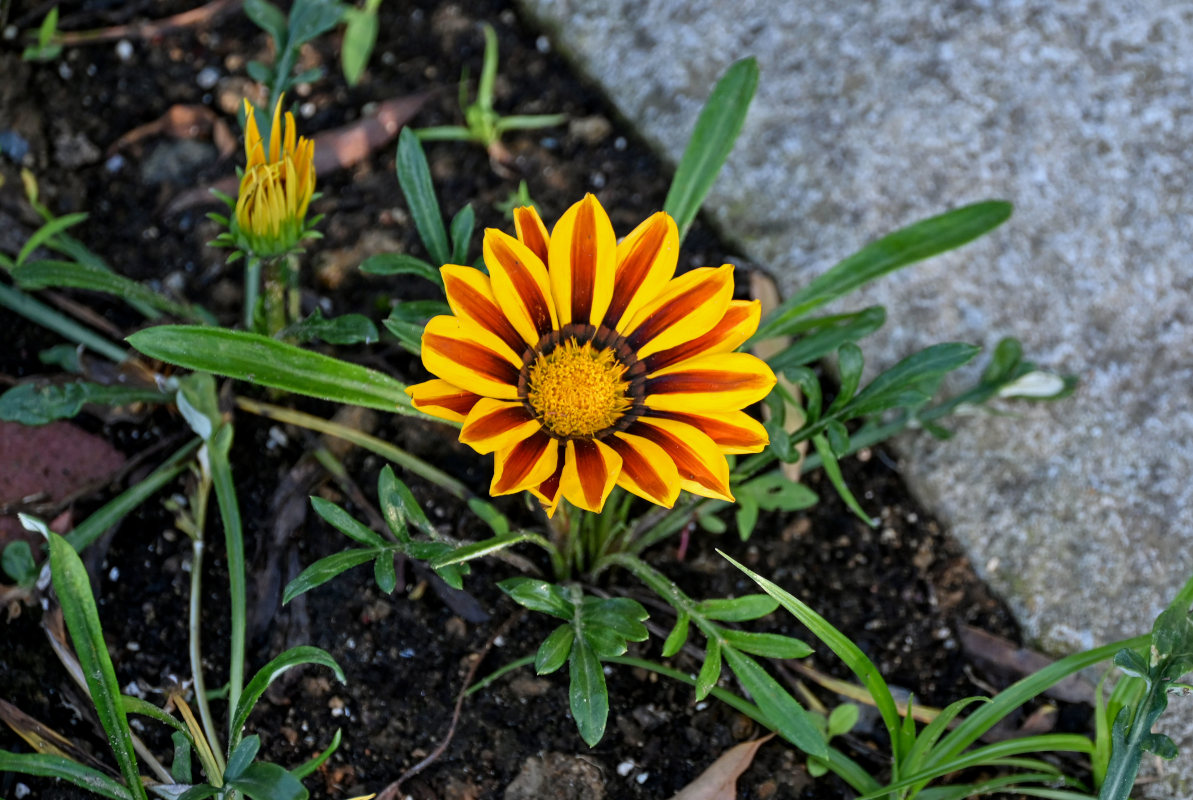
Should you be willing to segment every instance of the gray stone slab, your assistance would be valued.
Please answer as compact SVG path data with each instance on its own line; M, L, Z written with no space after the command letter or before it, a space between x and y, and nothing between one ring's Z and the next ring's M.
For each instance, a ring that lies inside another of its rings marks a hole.
M991 346L1001 335L1015 335L1040 365L1082 376L1078 395L1058 405L1018 408L1019 419L977 416L962 420L948 443L913 435L898 442L909 481L967 548L981 574L1007 598L1031 638L1053 652L1077 649L1143 631L1193 569L1193 258L1193 172L1193 11L1187 4L972 0L946 4L923 0L856 2L768 0L520 0L551 34L551 42L601 85L616 105L664 155L675 162L714 79L735 59L754 54L762 70L759 91L737 148L705 207L710 218L753 259L772 269L788 292L879 235L947 208L985 198L1007 198L1016 204L1015 217L992 236L885 280L857 301L887 305L890 322L866 350L880 367L935 341L962 340ZM1193 795L1170 780L1157 796Z

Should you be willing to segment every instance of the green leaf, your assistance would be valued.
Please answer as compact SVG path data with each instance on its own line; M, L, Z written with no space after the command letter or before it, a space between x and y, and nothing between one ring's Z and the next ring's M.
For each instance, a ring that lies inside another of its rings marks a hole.
M182 734L191 743L191 733L184 723L169 714L162 709L140 698L127 695L122 695L120 699L126 715L135 714L146 716L175 729L175 732Z
M1143 735L1141 742L1142 749L1166 760L1173 760L1179 753L1178 749L1172 739L1165 734L1154 732L1149 732Z
M751 57L734 62L719 80L703 107L676 172L664 204L664 210L676 220L681 242L728 156L743 125L757 86L759 73L756 61Z
M826 438L821 435L812 436L812 441L817 453L821 457L823 469L831 484L849 509L860 519L873 528L877 523L877 519L868 516L846 483L842 474L835 451Z
M194 326L160 326L139 331L126 339L134 348L151 357L191 369L211 372L261 385L327 400L409 415L417 415L402 383L377 371L306 350L256 334L225 329Z
M374 578L379 589L387 595L392 593L396 587L397 582L393 551L388 551L379 552L374 562Z
M50 288L76 288L105 293L150 310L150 319L156 319L163 312L187 321L202 323L209 323L214 321L210 314L199 307L172 301L140 283L113 272L104 266L91 263L80 263L58 260L38 260L26 263L13 271L13 278L22 289L31 290Z
M265 0L245 0L244 7L245 15L259 27L273 37L279 50L285 45L287 26L285 14L275 6Z
M254 734L246 737L237 745L229 757L224 774L225 780L231 781L241 776L252 762L260 748L260 737Z
M451 549L432 563L433 567L437 568L476 559L504 549L532 538L534 534L522 531L514 533L497 536Z
M317 756L290 770L291 774L300 780L315 772L338 748L341 742L341 730L337 729L333 737L331 742L325 750Z
M309 317L290 326L283 331L282 338L293 338L299 341L321 340L330 344L341 345L370 344L379 341L379 332L374 323L363 315L352 313L326 319L317 307Z
M332 554L320 559L306 568L295 578L286 585L283 597L283 605L294 598L336 577L347 570L372 560L378 556L378 551L374 549L351 549Z
M980 350L977 346L961 343L941 343L927 348L904 359L878 376L851 400L841 411L842 418L850 418L879 412L894 407L907 404L908 396L921 395L926 400L931 398L917 389L919 384L935 380L967 363L975 357Z
M467 263L467 256L475 221L475 214L470 203L465 205L454 217L450 227L452 246L452 263L463 265Z
M884 306L872 306L858 312L810 319L794 319L788 325L779 327L771 336L802 334L794 343L766 360L776 372L816 362L843 345L864 338L882 327L886 319L886 312Z
M695 700L698 702L706 698L716 685L720 677L722 668L722 650L720 641L716 636L708 638L703 662L697 676L695 686Z
M302 44L311 40L335 26L339 21L342 13L340 3L335 0L297 0L291 8L288 29L289 36L286 42L286 47L296 49Z
M701 601L696 606L696 612L709 619L738 622L758 619L774 611L778 606L777 601L765 594L750 594L735 598L720 598Z
M66 229L81 222L87 218L89 214L78 212L51 219L31 235L19 252L16 258L15 265L19 268L38 247Z
M1128 676L1148 680L1150 671L1146 662L1140 655L1133 650L1124 648L1114 655L1113 663Z
M1011 216L1012 205L1003 201L985 201L962 207L913 224L879 239L836 265L789 298L765 319L757 332L742 348L747 350L752 344L773 336L792 320L800 317L817 307L849 293L871 281L899 268L961 246L999 226Z
M318 664L330 669L340 683L345 683L346 679L343 672L335 660L326 652L316 647L308 646L300 646L289 649L276 657L258 671L245 687L236 708L231 727L234 736L239 737L250 713L261 696L275 679L290 668L305 664Z
M992 354L990 362L984 371L981 379L983 383L998 385L1014 378L1022 360L1022 346L1018 340L1007 336L998 342Z
M807 643L795 638L773 633L751 632L730 629L726 629L722 633L724 639L727 644L740 651L763 657L783 659L804 658L814 651Z
M133 795L126 787L102 772L61 756L38 753L16 753L0 750L0 773L12 773L55 778L66 781L90 793L113 800L133 800Z
M378 32L378 20L374 3L362 11L354 8L344 8L344 18L346 22L341 52L341 67L346 80L350 86L355 86L362 76L375 45Z
M509 520L491 504L478 498L469 498L467 502L469 509L500 537L510 532L510 526Z
M37 565L28 542L22 539L18 539L9 542L5 547L0 558L0 564L6 574L19 584L31 583L36 579L38 571Z
M51 573L55 592L58 596L68 631L91 696L91 700L132 797L143 799L147 796L140 778L130 730L113 666L105 644L97 610L86 570L76 552L63 537L50 532L49 537Z
M250 60L246 66L246 72L253 81L267 85L273 82L273 71L271 67L257 60Z
M557 670L565 663L571 651L575 636L574 630L570 624L565 623L557 627L542 643L536 653L534 664L536 673L540 675L548 674Z
M827 421L825 432L826 438L834 457L840 458L849 453L850 449L850 437L845 425L836 419L831 419Z
M204 800L221 794L223 790L205 783L191 786L178 797L178 800Z
M724 657L742 685L750 694L777 732L809 755L825 758L829 754L824 733L819 729L805 709L789 694L753 659L733 648L724 648Z
M636 601L625 597L601 598L585 597L581 606L580 621L586 627L601 626L616 632L619 636L632 641L644 641L649 635L645 626L641 624L649 615L645 608Z
M17 385L0 395L0 420L9 421L31 426L45 425L56 420L74 418L89 403L114 407L138 402L165 403L170 401L169 395L155 389L117 385L104 385L83 381L61 384L47 384L25 383Z
M382 253L371 256L361 263L360 270L365 273L384 276L404 274L412 274L424 278L442 288L443 282L439 269L421 259L402 253Z
M1162 674L1170 680L1176 680L1193 668L1193 622L1186 610L1178 606L1171 606L1158 616L1154 623L1152 633L1152 663L1162 667Z
M570 621L574 618L574 606L559 587L546 581L529 578L511 578L499 582L498 586L516 602L526 608Z
M0 305L60 335L69 340L83 345L98 354L116 363L122 363L128 356L124 350L95 332L16 288L0 283Z
M379 499L384 517L397 538L404 541L409 541L409 537L405 532L405 523L411 523L415 528L433 539L438 538L438 532L430 521L406 484L396 478L391 468L387 466L379 478L378 485Z
M368 547L384 548L388 545L382 536L354 518L343 508L327 500L313 495L310 499L312 506L318 515L349 538Z
M832 709L827 719L827 734L829 738L842 735L849 732L856 725L860 713L858 705L851 703L843 703Z
M590 747L594 747L602 738L605 730L609 707L607 689L600 661L582 636L575 640L570 658L569 706L582 738Z
M174 731L171 735L171 739L174 745L174 756L171 763L170 773L175 783L184 784L189 784L193 783L191 758L192 750L190 735L181 731Z
M299 781L281 766L270 763L258 762L250 765L240 777L227 781L228 786L239 790L254 800L306 800L309 794Z
M663 658L671 658L682 648L688 637L690 622L690 615L685 612L680 612L677 617L675 625L664 642L661 654Z
M432 184L429 168L419 140L411 129L404 127L399 136L397 159L397 176L417 230L433 261L442 264L448 263L451 256L447 235Z
M838 366L839 390L838 394L825 413L829 416L842 407L854 396L860 383L864 367L864 357L860 348L855 344L851 342L842 345L838 350Z

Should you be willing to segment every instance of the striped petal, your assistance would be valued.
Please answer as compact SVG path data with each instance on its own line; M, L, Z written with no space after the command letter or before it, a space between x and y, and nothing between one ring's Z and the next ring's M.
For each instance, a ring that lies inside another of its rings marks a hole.
M559 456L559 447L554 439L540 431L495 454L495 472L489 493L494 496L508 494L539 486L555 472Z
M545 264L547 263L549 237L546 227L533 206L515 208L513 213L516 233L519 240Z
M548 519L552 518L562 497L560 489L563 467L566 459L561 455L557 457L557 466L550 476L536 487L530 487L529 491L539 500ZM557 449L561 448L562 444L556 443Z
M617 249L617 264L613 297L604 319L604 326L623 332L637 311L661 292L674 275L678 257L679 243L678 231L674 220L664 212L658 212L646 220L620 242Z
M730 303L721 320L706 333L662 351L658 351L645 359L645 367L648 374L697 356L706 354L730 352L736 349L756 331L760 320L761 306L759 301L734 301Z
M504 314L493 293L490 279L479 270L469 267L454 265L445 265L440 269L448 302L454 314L470 332L480 331L492 339L483 343L515 359L520 359L525 349L525 343ZM497 342L499 346L493 347L493 341Z
M698 268L672 280L662 293L641 308L630 322L627 337L630 346L640 358L675 346L709 331L723 316L732 298L733 286L732 265L727 264L717 268Z
M460 441L471 446L478 452L484 454L506 449L543 429L521 402L496 400L482 397L472 408L465 421L459 437Z
M566 442L566 454L561 476L560 493L575 506L594 512L600 512L621 471L623 459L612 448L596 439L576 439Z
M773 372L762 360L746 353L725 353L698 357L648 376L645 382L645 405L649 408L676 411L721 411L738 410L764 398L776 382Z
M729 501L733 500L729 484L729 468L726 460L716 444L710 437L688 424L664 419L640 419L628 428L628 432L653 442L661 447L674 461L678 470L681 488L698 495Z
M645 438L626 433L618 433L604 440L622 459L622 469L616 483L628 491L661 506L672 507L679 493L680 479L674 460L658 445Z
M469 332L462 330L459 321L454 317L443 315L430 319L423 333L421 352L424 365L432 374L467 391L484 396L510 400L516 398L520 364L513 363L506 357L473 341Z
M546 267L541 259L517 239L495 229L487 229L483 240L483 255L490 274L492 291L506 317L525 342L533 346L545 335L558 327L556 309L551 297L551 286Z
M435 379L408 387L405 391L411 397L414 407L432 416L461 423L480 398L480 396L462 389L444 380Z
M607 214L592 194L587 194L584 199L572 206L558 221L549 239L549 258L551 286L560 323L594 324L603 319L613 294L617 247L616 238Z
M672 420L695 427L710 437L716 444L722 453L731 454L759 453L769 442L769 437L762 424L742 411L714 412L687 412L650 409L646 412L650 419Z

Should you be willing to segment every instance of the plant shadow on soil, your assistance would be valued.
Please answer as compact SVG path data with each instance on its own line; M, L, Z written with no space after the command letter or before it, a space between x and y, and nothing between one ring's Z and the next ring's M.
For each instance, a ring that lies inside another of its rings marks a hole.
M309 510L303 495L287 509L292 525L275 538L276 500L286 479L311 475L302 465L316 438L240 413L233 453L254 587L249 673L285 647L309 643L329 650L348 675L346 686L316 667L294 672L268 694L248 724L262 739L262 757L292 767L321 750L341 728L345 743L307 784L314 797L346 797L379 790L433 750L448 730L455 701L472 659L517 609L494 585L516 571L498 560L476 563L465 584L476 607L449 606L426 574L407 564L398 592L380 594L368 568L358 568L282 608L277 593L297 570L345 544ZM182 190L231 174L233 163L206 140L150 136L116 153L103 152L123 134L161 117L173 104L203 104L228 119L246 88L245 60L270 57L264 35L236 13L205 27L132 42L131 54L113 44L67 49L58 63L24 64L12 42L0 53L0 72L15 77L0 89L0 127L18 132L30 148L23 161L40 180L42 201L59 214L85 209L92 216L73 232L122 273L202 302L231 324L238 318L239 274L204 244L217 232L199 207L164 216L162 207ZM304 134L351 123L370 104L435 88L415 125L459 124L455 82L464 67L479 74L483 20L495 25L502 45L497 108L512 113L567 113L567 127L507 137L511 174L498 174L481 148L459 143L427 146L437 192L448 215L471 200L481 227L512 227L495 208L524 178L549 221L587 190L596 192L622 234L661 206L670 174L605 103L502 3L383 3L379 40L364 82L350 89L338 74L337 32L303 49L303 66L325 66L328 77L294 93ZM713 551L717 546L808 602L858 642L893 684L914 692L918 702L939 706L1006 681L969 663L958 640L963 624L1014 638L1016 629L1006 609L981 585L959 549L909 496L890 457L878 448L846 463L846 479L881 524L871 529L849 514L818 474L808 480L822 501L807 513L763 515L750 542L696 531L682 561L673 542L650 551L648 559L697 598L752 592L749 582ZM730 746L763 732L720 702L693 704L690 688L619 666L608 673L612 708L606 737L589 750L568 718L566 677L516 670L466 701L450 747L402 788L412 798L662 798L671 796ZM185 677L190 550L158 496L87 553L120 685L161 704L162 690ZM323 240L304 261L308 306L318 302L329 315L355 311L380 319L393 299L417 299L425 289L355 271L363 255L386 249L422 254L396 183L392 143L351 169L320 179ZM4 625L0 680L5 699L107 758L84 700L53 656L39 627L40 609L30 606ZM835 778L809 779L800 754L776 741L763 747L739 783L740 798L841 798L852 794ZM490 466L433 423L370 415L375 434L431 461L485 494ZM212 687L226 680L226 574L218 526L212 525L203 586L205 649ZM132 421L83 416L77 422L131 455L184 430L181 419L161 408ZM36 354L60 340L0 309L0 330L9 331L0 375L18 380L48 372ZM96 28L187 9L188 3L60 3L63 29ZM16 248L36 225L19 192L18 165L1 157L0 248ZM460 502L414 477L408 480L436 524L464 540L484 535L481 525ZM528 614L507 630L476 671L479 677L534 650L552 623ZM351 349L344 355L413 382L426 377L417 362L388 339L376 347ZM679 269L740 260L698 221L686 241ZM41 797L81 797L71 786L0 775L0 796L14 797L19 782ZM120 330L145 324L112 299L74 293ZM863 728L845 741L875 773L887 767L871 748L883 735ZM381 460L357 451L345 459L370 498ZM25 30L36 26L42 5L17 3L9 19ZM774 613L759 627L800 636L802 630L788 617ZM808 663L831 674L848 677L822 646ZM328 482L315 480L310 490L360 511ZM78 521L121 487L111 487L73 509ZM167 735L148 725L142 733L157 753L170 752ZM318 401L294 400L294 406L328 417L336 410ZM505 513L532 521L520 499L501 499ZM611 583L645 600L624 574L612 574ZM0 748L24 750L23 742L4 728ZM657 660L658 637L631 651ZM694 673L698 663L682 653L672 664ZM653 619L664 630L670 621L662 610Z

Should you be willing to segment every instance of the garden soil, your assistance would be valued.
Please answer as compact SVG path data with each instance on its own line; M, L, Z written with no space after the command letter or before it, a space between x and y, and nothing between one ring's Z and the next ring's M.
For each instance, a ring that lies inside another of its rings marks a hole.
M250 561L250 672L286 647L308 643L328 650L345 670L345 685L321 668L296 669L270 691L250 720L265 758L290 767L314 756L341 730L341 748L307 782L313 797L346 798L381 790L420 762L428 761L394 796L454 800L489 798L669 798L732 746L766 732L719 701L694 703L690 687L621 665L606 671L612 705L606 737L589 749L568 715L566 675L514 670L464 700L452 726L458 694L470 682L534 651L553 623L520 611L494 585L518 569L499 559L475 563L463 594L451 594L427 571L405 563L396 592L384 595L363 566L282 607L279 588L303 566L344 546L345 540L308 511L307 494L322 495L366 516L382 460L358 450L339 450L360 492L336 483L312 463L312 452L329 444L313 434L238 411L233 457ZM120 272L210 308L229 326L238 320L241 277L208 242L218 232L192 191L232 175L238 156L235 112L250 84L246 62L272 58L267 38L234 8L204 23L146 37L137 23L188 10L194 3L58 2L64 31L131 26L116 40L70 48L48 64L23 62L20 43L6 33L0 51L0 249L13 255L38 223L23 196L20 167L37 177L41 201L56 213L89 212L72 233ZM512 228L498 207L523 181L549 221L586 192L596 192L621 234L661 207L671 174L596 91L576 78L543 37L501 2L440 3L382 3L379 41L362 82L350 88L338 72L339 32L303 48L300 68L322 67L327 74L290 94L306 135L351 124L387 100L417 98L416 127L461 123L456 81L480 71L484 22L496 27L501 55L495 105L504 114L565 113L566 125L506 136L503 153L462 142L426 145L436 189L448 214L470 201L481 227ZM893 684L931 707L997 690L1018 676L974 658L962 642L966 625L1014 639L1014 622L938 524L908 495L891 454L875 448L846 463L846 479L879 523L871 528L850 514L818 472L806 478L822 501L806 513L764 513L751 539L696 529L649 552L648 560L696 597L740 596L752 586L714 551L721 549L810 603L855 640ZM168 689L186 679L191 547L163 502L183 490L178 483L144 505L85 552L121 688L161 704ZM393 301L431 297L415 280L364 276L356 268L366 255L394 250L424 256L394 174L395 146L390 140L347 168L319 177L322 238L303 260L304 305L334 315L357 311L380 321ZM110 759L87 703L53 654L42 630L43 606L13 600L0 624L0 695L105 760ZM183 420L169 409L84 412L74 423L129 458L129 467L73 493L2 499L4 515L27 509L69 526L144 474L187 439ZM369 413L348 420L446 470L484 495L491 467L436 423ZM781 741L770 741L739 780L738 798L840 798L852 795L838 780L810 778L803 756ZM212 687L226 680L226 573L218 524L212 521L203 576L203 640ZM61 339L1 309L0 382L55 376L38 354ZM441 530L465 540L484 536L484 528L459 501L429 483L401 473ZM386 335L378 345L337 349L337 354L413 382L426 377L419 364ZM679 268L734 261L743 287L752 268L697 221L686 241ZM116 335L147 324L125 304L85 292L62 292L64 301L90 310ZM865 713L857 728L838 742L871 771L884 772L882 728ZM64 783L0 775L0 797L74 798L82 795ZM8 22L22 34L35 28L51 3L15 3ZM596 589L651 600L625 573L610 573ZM801 683L829 708L843 701L798 673L772 664L781 680ZM1088 707L1063 704L1056 729L1086 729ZM523 525L537 524L533 511L520 498L501 498L499 508ZM849 677L823 646L806 663L827 675ZM790 618L776 612L755 628L807 636ZM338 412L330 404L292 398L279 401L327 418ZM171 744L159 727L137 729L163 759ZM699 668L692 653L682 652L669 663L692 674ZM630 652L658 660L660 634ZM26 744L4 727L0 747L25 752ZM651 605L657 635L670 625L666 609ZM225 389L275 401L249 386Z

